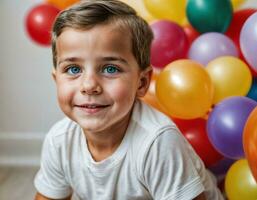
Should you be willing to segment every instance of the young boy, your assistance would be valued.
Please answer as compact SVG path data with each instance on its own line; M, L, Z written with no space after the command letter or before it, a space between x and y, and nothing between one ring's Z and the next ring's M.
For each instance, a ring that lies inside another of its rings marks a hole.
M54 69L52 74L57 86L58 101L62 110L67 117L53 126L47 135L43 146L41 167L35 178L35 186L38 192L36 196L36 200L59 199L70 199L72 194L81 200L131 200L135 199L176 200L189 200L193 199L202 200L218 200L223 199L215 184L205 169L203 164L169 118L143 103L138 99L146 93L148 88L152 69L149 62L150 45L153 37L151 30L145 21L136 15L135 11L127 5L116 0L85 0L59 14L53 27L53 39L52 44Z

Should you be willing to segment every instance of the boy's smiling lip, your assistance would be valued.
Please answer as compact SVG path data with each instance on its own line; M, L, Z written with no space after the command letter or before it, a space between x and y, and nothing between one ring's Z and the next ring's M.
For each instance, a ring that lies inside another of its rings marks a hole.
M106 108L110 106L109 104L105 104L91 103L87 103L83 104L78 104L74 106L78 108L81 110L86 113L90 114L94 114L99 112L100 111L101 111Z

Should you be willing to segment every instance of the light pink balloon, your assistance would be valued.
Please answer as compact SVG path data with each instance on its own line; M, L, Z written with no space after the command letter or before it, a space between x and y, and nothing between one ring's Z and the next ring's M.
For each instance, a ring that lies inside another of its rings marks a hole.
M244 24L240 33L240 47L243 54L245 58L250 65L252 69L256 72L257 72L257 12L256 12L250 16L246 21Z

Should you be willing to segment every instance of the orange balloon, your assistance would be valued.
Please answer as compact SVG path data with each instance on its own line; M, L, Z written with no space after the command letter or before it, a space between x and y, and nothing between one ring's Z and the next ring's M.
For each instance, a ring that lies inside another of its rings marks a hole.
M72 4L76 4L75 3L80 1L78 0L46 0L46 2L53 5L62 10L72 5Z
M248 118L245 125L243 135L243 145L246 157L248 161L250 168L255 179L257 182L257 106L251 113Z
M158 101L157 97L154 95L152 95L148 93L142 98L143 101L156 109L161 112L167 115L168 115L167 111L165 111L165 110L160 104Z
M182 59L173 62L166 66L160 74L157 79L156 86L156 95L158 100L161 104L167 111L170 116L183 119L192 119L204 116L207 113L211 106L214 94L214 86L212 82L210 77L202 65L198 63L191 60Z
M149 88L146 94L146 95L141 99L145 102L161 112L167 115L168 115L164 108L162 107L158 101L157 97L156 96L155 90L156 80L158 76L158 72L154 71L153 72Z

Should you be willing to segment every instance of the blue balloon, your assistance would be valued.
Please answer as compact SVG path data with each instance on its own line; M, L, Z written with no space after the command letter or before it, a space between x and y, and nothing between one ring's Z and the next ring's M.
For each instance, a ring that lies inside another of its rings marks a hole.
M256 101L257 101L257 78L254 78L252 82L251 88L250 89L247 95L247 97L248 97Z
M215 149L223 155L228 158L235 159L239 159L244 157L243 142L242 140L243 130L247 119L252 110L257 106L257 102L247 97L238 96L234 96L225 99L216 105L209 115L207 122L207 133L210 141L213 145Z

